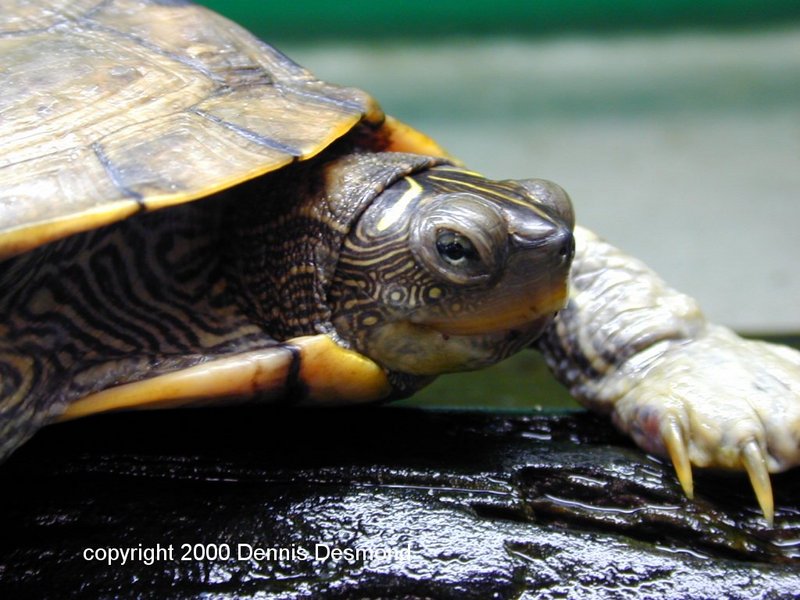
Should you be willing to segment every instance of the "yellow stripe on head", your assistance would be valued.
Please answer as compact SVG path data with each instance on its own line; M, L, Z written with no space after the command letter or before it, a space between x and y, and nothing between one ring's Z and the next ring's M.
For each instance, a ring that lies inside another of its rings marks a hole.
M388 209L378 222L376 226L377 231L382 232L390 228L406 211L411 201L419 196L423 191L421 186L413 179L405 176L404 180L408 183L409 187L402 195L394 205Z

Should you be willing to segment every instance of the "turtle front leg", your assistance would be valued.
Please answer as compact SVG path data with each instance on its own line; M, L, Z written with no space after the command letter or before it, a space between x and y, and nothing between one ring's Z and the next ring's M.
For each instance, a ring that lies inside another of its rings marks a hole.
M783 346L742 339L727 328L707 323L694 299L671 289L649 268L581 227L576 229L576 255L571 276L570 301L537 344L557 377L569 388L574 397L589 408L611 414L614 423L646 451L670 457L686 495L693 497L692 466L746 469L765 517L771 524L774 512L769 472L778 472L800 464L800 352Z

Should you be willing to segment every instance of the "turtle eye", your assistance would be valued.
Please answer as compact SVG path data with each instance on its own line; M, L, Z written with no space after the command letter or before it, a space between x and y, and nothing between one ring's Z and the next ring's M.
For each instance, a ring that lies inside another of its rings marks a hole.
M437 251L444 261L452 265L456 266L480 260L479 254L470 240L462 234L449 230L443 230L438 233L436 243L436 247Z
M437 196L434 201L420 208L410 221L410 248L418 264L439 280L454 285L485 285L501 275L508 246L508 226L503 216L495 205L482 197L467 193L459 192Z

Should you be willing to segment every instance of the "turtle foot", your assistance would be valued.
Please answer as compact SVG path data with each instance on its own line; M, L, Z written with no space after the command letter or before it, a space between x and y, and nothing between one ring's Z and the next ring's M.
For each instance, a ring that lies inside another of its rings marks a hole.
M716 467L743 470L747 473L765 519L771 524L774 518L774 505L769 473L779 472L800 464L800 352L787 347L743 339L724 327L710 326L702 336L694 340L663 341L629 359L611 377L613 386L622 392L611 413L618 427L632 436L636 443L645 450L671 459L681 485L689 498L694 495L692 467Z

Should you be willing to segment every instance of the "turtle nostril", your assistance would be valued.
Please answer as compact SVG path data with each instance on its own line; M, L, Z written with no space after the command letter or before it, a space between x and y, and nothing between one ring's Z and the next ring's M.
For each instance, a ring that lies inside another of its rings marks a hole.
M575 242L573 234L570 231L566 230L561 233L561 244L558 253L563 260L570 260L574 257L575 247Z

